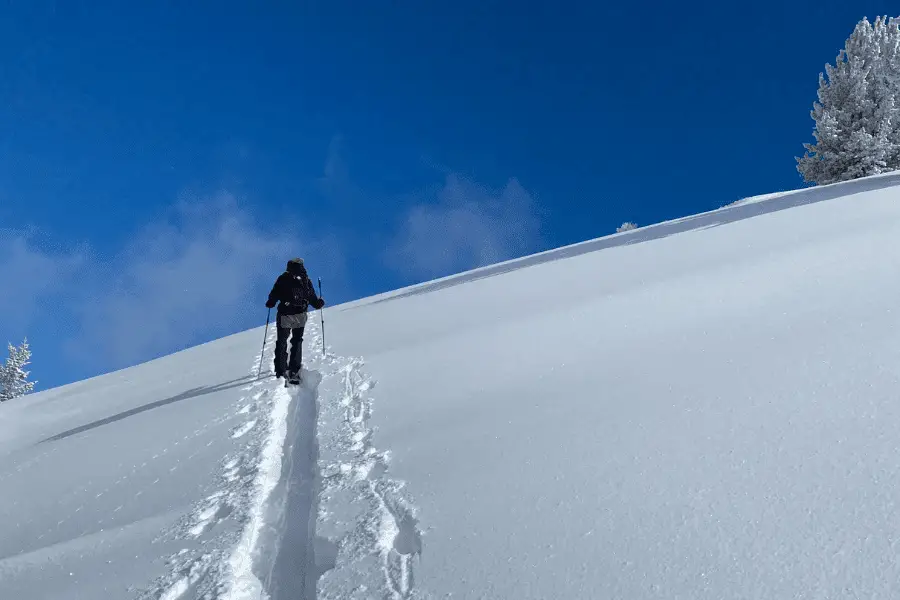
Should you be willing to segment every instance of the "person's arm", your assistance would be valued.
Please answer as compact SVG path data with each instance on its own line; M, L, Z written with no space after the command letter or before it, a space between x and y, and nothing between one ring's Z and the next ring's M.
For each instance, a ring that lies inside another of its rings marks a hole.
M266 303L266 307L271 309L275 307L280 297L280 285L282 280L282 276L279 276L276 280L270 292Z
M317 310L322 308L325 304L324 300L318 297L312 282L311 278L307 278L307 292L309 301L312 306Z

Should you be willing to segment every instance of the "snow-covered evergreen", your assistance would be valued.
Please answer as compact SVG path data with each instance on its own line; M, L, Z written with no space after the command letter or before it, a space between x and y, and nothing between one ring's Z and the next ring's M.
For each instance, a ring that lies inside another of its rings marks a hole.
M637 228L636 224L632 222L625 222L617 228L616 233L620 233L633 230Z
M32 392L34 387L34 382L28 381L29 372L24 369L30 363L31 355L30 348L26 339L20 346L16 347L8 343L9 356L6 361L5 365L0 366L0 402L10 400Z
M825 64L825 74L820 74L818 97L811 114L815 122L814 136L817 143L804 145L807 151L803 157L799 157L797 168L806 181L818 184L828 184L900 169L900 18L879 17L871 24L866 18L859 22L835 61L835 65Z

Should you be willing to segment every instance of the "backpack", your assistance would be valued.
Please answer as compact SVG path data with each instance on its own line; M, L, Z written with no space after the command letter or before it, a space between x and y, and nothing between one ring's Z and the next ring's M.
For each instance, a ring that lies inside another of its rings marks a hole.
M308 291L312 284L307 277L300 275L291 275L290 288L287 295L288 299L281 301L285 306L305 312L309 306L309 296Z

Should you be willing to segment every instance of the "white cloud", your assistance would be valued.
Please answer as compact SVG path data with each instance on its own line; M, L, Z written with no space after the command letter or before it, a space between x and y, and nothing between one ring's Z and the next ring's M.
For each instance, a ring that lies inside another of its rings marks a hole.
M0 343L35 332L46 336L48 363L79 365L81 372L95 373L126 366L263 323L265 316L264 301L269 288L290 257L304 256L313 276L323 275L326 299L352 296L342 250L364 245L361 251L371 252L372 243L361 241L366 232L348 232L338 240L332 225L326 233L315 231L283 214L271 214L266 222L256 220L238 197L226 192L210 197L184 196L167 217L135 232L126 248L111 255L98 256L88 248L54 249L33 233L0 230ZM397 230L387 239L369 231L369 241L377 238L382 247L373 254L405 277L431 278L525 254L540 247L539 222L531 195L513 178L497 191L452 173L434 189L414 195L416 205L406 212ZM323 189L342 196L356 189L340 158L340 137L334 138L322 181ZM364 260L370 269L378 266Z
M540 223L532 197L515 178L509 180L502 190L496 191L451 173L432 202L423 202L410 209L386 254L387 263L396 270L418 278L434 278L524 255L540 246Z
M124 251L112 259L91 265L91 281L80 305L80 334L68 342L68 350L75 356L93 355L106 368L121 367L198 343L259 322L265 313L264 303L269 287L291 256L306 256L313 270L327 271L331 277L342 277L342 259L336 239L309 237L299 225L276 219L276 227L268 228L255 223L233 195L223 193L211 199L183 199L170 222L149 226L139 233Z
M343 136L339 135L332 136L327 152L326 161L320 182L327 188L334 185L345 185L349 180L349 176L347 167L343 160L342 156Z
M53 249L33 231L21 232L0 229L0 329L4 335L0 342L5 350L6 338L16 339L26 336L29 327L44 308L49 310L72 301L71 282L76 281L86 259L82 251L67 252Z
M361 204L368 201L367 194L352 179L348 166L343 157L344 137L338 134L333 136L329 144L322 174L316 181L318 190L332 209L350 210L350 214L354 214Z

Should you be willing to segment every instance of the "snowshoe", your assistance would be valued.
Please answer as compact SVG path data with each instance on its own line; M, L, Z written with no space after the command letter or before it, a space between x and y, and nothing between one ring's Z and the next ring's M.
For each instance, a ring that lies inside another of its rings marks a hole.
M295 386L301 384L301 375L299 371L297 372L293 372L289 373L285 381L285 386L291 385Z

